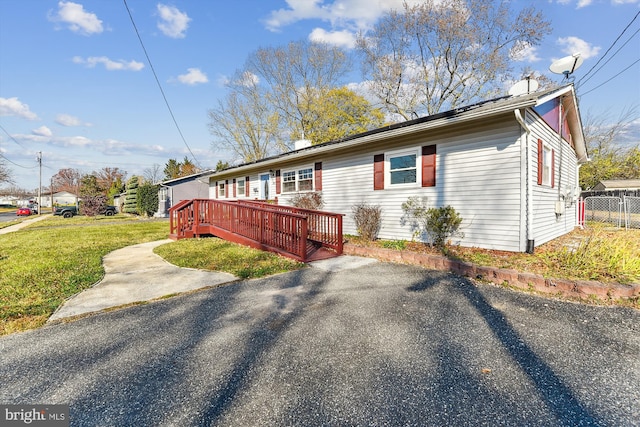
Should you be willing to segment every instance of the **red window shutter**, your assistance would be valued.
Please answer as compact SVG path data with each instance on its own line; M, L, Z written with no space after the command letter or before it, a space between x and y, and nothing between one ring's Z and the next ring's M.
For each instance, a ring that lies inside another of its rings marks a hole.
M248 175L245 179L245 196L248 197L250 196L250 178Z
M543 143L541 139L538 139L538 143L537 150L538 154L537 163L537 181L538 185L542 185L543 181L543 155L544 157L543 148Z
M276 170L276 194L280 194L281 192L281 172L280 170Z
M216 180L215 185L215 197L217 200L219 196L218 189L219 191L218 187L218 183Z
M314 165L315 190L318 191L322 191L322 162L316 162Z
M436 185L436 145L431 145L427 146L422 146L422 187L430 187Z
M236 192L236 180L234 177L233 182L233 196L234 198L237 197Z
M229 196L230 191L229 190L229 181L227 180L225 180L225 197L228 198Z
M551 187L554 188L555 186L555 150L552 150L551 155Z
M384 190L384 154L374 155L374 190Z

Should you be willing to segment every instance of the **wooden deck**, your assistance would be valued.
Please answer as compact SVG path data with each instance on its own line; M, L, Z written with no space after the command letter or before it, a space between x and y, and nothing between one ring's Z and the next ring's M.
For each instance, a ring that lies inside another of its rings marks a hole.
M302 209L256 201L223 201L207 199L195 199L181 202L170 209L170 238L175 240L210 235L263 250L272 251L305 262L334 257L342 254L343 247L342 224L342 214Z

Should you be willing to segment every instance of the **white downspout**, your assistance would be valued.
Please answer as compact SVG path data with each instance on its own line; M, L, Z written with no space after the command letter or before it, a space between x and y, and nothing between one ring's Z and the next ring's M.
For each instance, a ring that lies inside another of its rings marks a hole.
M515 117L518 122L526 132L525 139L525 156L526 190L526 253L533 253L535 244L533 229L533 185L531 161L531 146L530 137L531 130L527 125L523 117L520 109L514 110Z

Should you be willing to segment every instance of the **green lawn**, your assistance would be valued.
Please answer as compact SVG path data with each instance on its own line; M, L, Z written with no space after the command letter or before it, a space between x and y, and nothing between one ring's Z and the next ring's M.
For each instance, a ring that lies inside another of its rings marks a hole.
M114 250L134 244L166 239L169 231L168 220L144 220L134 216L116 215L118 216L89 218L82 216L67 219L56 217L47 218L16 232L0 236L0 335L38 327L44 324L48 318L65 299L93 285L103 277L102 257ZM304 265L276 255L247 248L216 239L194 239L169 243L156 248L157 252L170 262L187 267L218 270L232 273L241 277L258 277L299 268Z

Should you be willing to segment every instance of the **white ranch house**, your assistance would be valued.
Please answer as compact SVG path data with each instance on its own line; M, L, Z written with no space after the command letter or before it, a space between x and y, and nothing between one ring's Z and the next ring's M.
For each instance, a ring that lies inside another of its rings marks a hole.
M518 96L507 96L431 116L392 125L332 142L302 147L284 154L208 174L209 198L226 200L249 199L276 199L285 206L296 192L321 191L325 205L322 210L344 214L344 233L357 234L351 207L362 202L383 207L383 217L379 238L412 240L413 228L402 220L402 203L412 196L421 196L430 208L451 205L462 215L464 237L453 242L465 246L520 252L531 251L536 247L573 230L577 225L578 172L580 165L588 160L574 85L568 85L556 89Z

